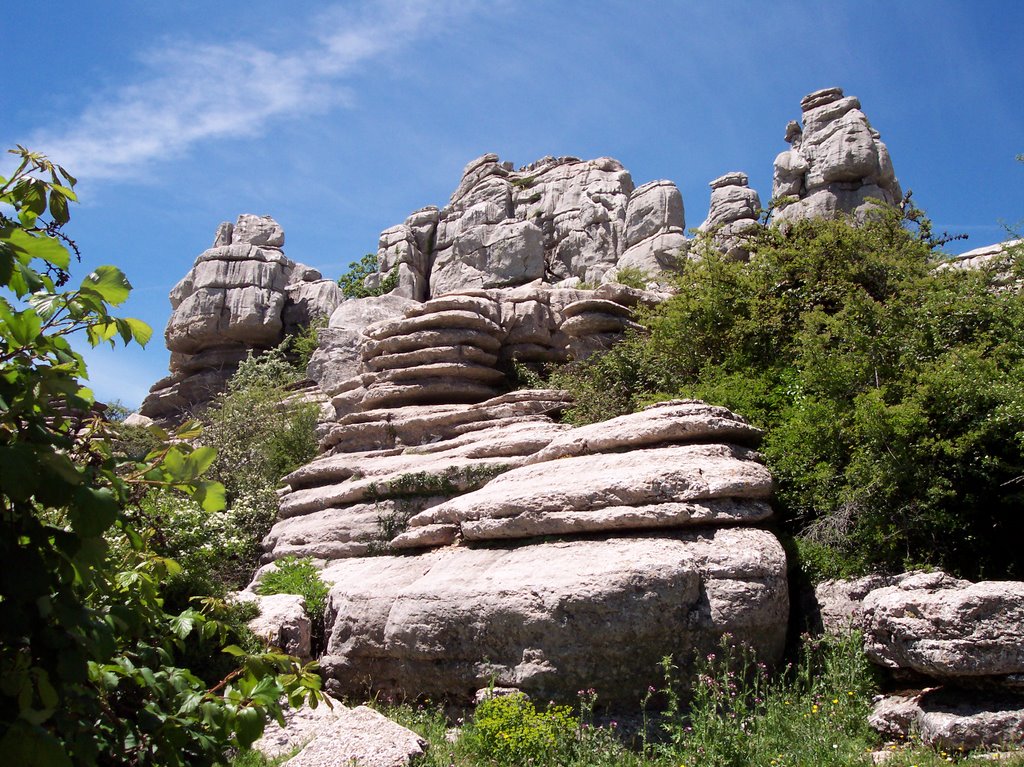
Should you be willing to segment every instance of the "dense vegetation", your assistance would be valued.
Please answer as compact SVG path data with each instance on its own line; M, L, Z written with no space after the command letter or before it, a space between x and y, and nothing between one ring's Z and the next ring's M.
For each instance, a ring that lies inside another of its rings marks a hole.
M191 600L175 607L164 600L166 583L183 571L154 544L168 531L138 512L140 499L150 492L187 494L206 513L224 506L224 485L204 477L216 458L213 448L191 446L200 429L186 423L173 437L152 429L149 448L126 452L119 428L99 417L92 394L81 382L87 376L83 358L71 348L70 337L84 337L89 343L146 342L152 333L143 322L110 314L129 296L130 284L116 267L100 266L69 290L72 242L60 231L69 220L68 203L75 201L74 177L42 156L18 148L19 164L11 178L0 178L0 557L0 748L5 762L25 767L85 765L202 765L222 762L228 746L247 747L261 733L268 715L280 716L282 695L296 702L319 688L319 678L287 656L264 651L247 652L236 616L218 599Z
M806 221L782 231L767 226L751 237L751 263L728 261L711 249L684 264L675 284L677 294L645 318L650 333L634 336L605 354L554 374L554 381L575 391L578 404L571 416L582 423L630 411L652 400L689 396L730 407L767 431L762 450L778 482L777 504L796 538L806 566L820 577L931 564L967 577L1021 577L1019 544L1024 528L1019 512L1024 495L1024 299L1013 276L1020 277L1019 255L982 271L940 269L929 227L915 210L912 221L891 210L858 227L843 221Z
M398 264L385 276L381 277L379 284L375 287L369 287L365 284L367 278L378 274L379 270L378 257L376 253L367 253L357 262L353 262L348 270L338 278L338 283L345 298L362 298L378 296L388 293L396 287L398 282Z
M674 683L672 658L664 659L665 682L660 690L651 690L635 716L624 722L595 714L601 706L591 691L580 691L576 707L537 704L517 694L489 699L477 707L454 736L441 708L428 703L385 706L385 712L430 741L423 767L518 767L522 765L558 765L562 767L792 767L868 767L873 764L872 752L883 749L866 721L876 687L871 668L861 652L860 636L805 638L800 656L793 664L771 675L756 659L724 638L718 651L699 661L700 674L691 691L681 691ZM887 747L885 764L895 767L938 767L964 756L910 744ZM1024 764L1020 755L1003 754L1000 764ZM681 696L685 692L690 700L684 708Z

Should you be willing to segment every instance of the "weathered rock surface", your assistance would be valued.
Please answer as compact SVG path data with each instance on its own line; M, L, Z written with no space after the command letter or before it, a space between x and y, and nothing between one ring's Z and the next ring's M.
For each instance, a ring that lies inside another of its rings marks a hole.
M408 406L482 402L496 396L507 387L506 373L513 361L536 364L580 359L621 339L626 330L640 328L631 318L636 306L657 304L665 295L608 284L596 290L551 287L535 282L519 287L458 292L420 303L394 296L343 303L336 311L323 341L308 370L331 395L337 418L354 411ZM381 314L385 318L371 323L365 321Z
M823 630L830 633L839 634L862 629L864 620L863 603L866 596L874 590L895 585L915 573L907 573L894 576L875 574L853 579L835 579L823 581L814 587L814 601L817 614L813 617L819 619Z
M758 226L761 204L758 192L748 187L748 176L741 172L731 172L708 183L712 190L708 217L699 227L700 231L709 233L712 239L712 245L731 259L746 260L749 256L749 252L745 246L745 235Z
M140 411L143 416L160 419L172 418L208 402L217 394L250 351L260 352L278 345L286 335L318 316L328 317L342 297L335 283L322 279L316 270L288 259L280 249L284 243L284 233L274 219L243 214L234 225L222 224L218 229L214 246L200 255L187 275L171 290L170 299L173 311L165 331L167 347L171 350L170 375L153 386Z
M624 238L624 249L616 263L616 269L605 274L614 277L622 269L635 269L654 280L659 273L677 269L680 261L685 255L687 240L685 236L685 217L683 201L678 189L672 181L660 180L644 184L634 190L627 205Z
M329 395L335 393L340 384L358 374L361 366L360 345L365 339L363 331L366 327L380 321L400 316L406 311L419 304L413 300L392 294L386 294L381 296L347 300L340 303L330 316L328 327L320 330L318 347L311 358L307 373Z
M285 711L286 728L273 722L268 725L264 734L252 747L270 759L275 759L300 749L298 754L285 763L294 767L338 767L352 765L363 767L404 767L414 758L423 755L427 744L414 733L365 706L350 708L332 699L313 708L307 707Z
M980 247L952 257L939 265L938 269L996 269L998 283L1007 283L1013 280L1010 258L1014 250L1020 250L1024 243L1024 239L1017 239Z
M929 688L924 690L904 692L885 697L876 704L869 718L870 725L886 737L897 739L908 739L916 734L924 745L952 752L988 747L1018 745L1024 742L1024 697L997 693L958 689Z
M461 493L478 488L495 475L519 465L568 427L554 422L549 416L568 406L564 391L513 392L476 405L413 406L348 414L337 423L322 443L329 453L283 478L287 488L280 501L280 518L264 541L267 561L289 555L310 556L325 560L362 556L386 550L394 537L404 530L409 517ZM448 539L436 539L426 545L440 545Z
M686 241L683 203L677 187L670 181L654 181L635 189L629 173L614 159L545 158L515 170L510 162L502 162L494 153L470 161L446 207L417 210L403 223L382 231L378 251L378 272L366 279L367 286L376 287L390 274L398 273L394 294L422 301L450 293L478 289L514 287L534 282L551 285L569 279L595 283L614 276L622 268L638 269L654 278L664 270L674 268Z
M867 215L874 204L869 197L891 205L899 201L902 195L887 148L860 109L860 101L854 97L845 97L841 88L829 88L812 93L801 101L803 126L792 121L787 127L786 140L792 147L776 157L774 168L773 198L794 197L797 201L775 211L774 220L779 223L807 218L830 218L840 214Z
M637 414L576 430L549 417L568 405L563 391L514 391L479 404L389 408L345 413L324 439L324 456L286 477L280 519L265 542L269 560L295 552L327 560L322 576L333 584L328 611L329 649L320 662L334 694L374 692L471 700L477 690L492 683L521 689L540 698L569 699L580 688L595 687L607 703L633 705L657 676L657 660L669 653L686 663L699 651L710 651L725 630L755 647L765 661L777 660L783 646L788 608L784 552L773 534L751 527L770 516L771 477L749 446L756 445L761 433L727 410L692 401L666 402ZM436 313L479 324L504 316L497 302L468 308L488 295L440 298ZM385 322L367 331L368 344L405 328L432 333L430 308L419 307L403 320ZM603 298L570 296L560 311L571 319L599 309L610 315L626 315L623 305L602 306ZM538 542L544 536L570 536L558 542ZM400 548L418 552L401 556L387 554Z
M1024 673L1024 644L1020 641L1024 628L1024 582L992 581L974 583L955 579L943 573L920 573L904 579L900 584L871 591L863 602L866 652L873 661L889 668L908 669L936 679L950 679Z
M421 693L467 701L487 683L518 688L540 699L572 699L578 689L594 687L604 702L634 706L649 685L658 683L658 660L670 653L683 665L698 652L709 651L726 631L755 648L762 659L777 660L783 647L788 606L783 549L770 533L752 529L720 529L655 537L639 536L528 545L502 549L461 547L438 549L413 557L382 557L334 561L322 574L333 583L329 611L334 617L328 651L321 663L334 693L370 688L390 694Z
M311 655L311 623L306 611L305 600L300 595L286 594L260 595L244 590L234 596L241 601L249 601L255 603L261 613L247 623L249 629L268 644L302 659L309 659Z

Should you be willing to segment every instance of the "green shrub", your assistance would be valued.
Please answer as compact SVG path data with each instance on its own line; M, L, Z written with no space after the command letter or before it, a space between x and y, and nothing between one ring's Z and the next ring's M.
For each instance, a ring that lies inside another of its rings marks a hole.
M376 288L370 288L365 285L366 278L379 272L379 265L377 253L367 253L358 261L351 264L349 270L339 277L338 282L343 294L347 298L363 298L383 295L390 292L398 285L398 264L382 279Z
M1022 564L1012 542L1024 532L1017 511L1024 500L1024 303L1019 287L1000 285L1000 274L1015 269L1014 258L983 271L937 270L927 222L916 232L894 211L883 212L861 227L842 221L804 221L783 232L768 228L751 238L751 263L730 262L712 250L682 265L676 295L642 318L650 333L632 335L608 352L561 370L551 382L574 391L577 403L568 416L579 423L631 411L658 397L693 397L729 407L767 430L762 450L778 482L777 504L789 531L814 544L822 562L832 554L847 572L933 564L967 577L1020 577Z
M329 591L329 586L321 579L319 570L309 558L285 557L275 562L276 568L264 573L257 584L256 591L261 595L284 594L294 594L304 597L307 614L310 618L313 643L312 652L315 658L323 647L325 636L325 613Z
M300 327L299 331L289 338L288 350L295 359L293 366L300 372L305 372L313 355L319 346L319 331L328 326L328 317L320 316L315 318L307 325Z
M472 754L493 764L515 766L529 764L554 764L570 750L577 723L569 706L551 706L541 713L525 695L516 693L488 698L477 707L463 734L463 746Z

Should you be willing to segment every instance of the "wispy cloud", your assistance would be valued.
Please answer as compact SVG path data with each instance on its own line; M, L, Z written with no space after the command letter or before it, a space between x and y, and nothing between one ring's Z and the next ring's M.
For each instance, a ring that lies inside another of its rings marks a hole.
M176 42L141 57L137 77L97 97L63 130L38 132L29 142L89 180L140 176L152 163L181 156L196 144L211 139L260 135L272 120L314 113L350 103L353 94L344 85L345 76L435 28L427 22L438 17L438 5L420 0L384 0L355 13L336 7L325 10L309 25L319 33L305 40L298 49L279 53L244 41L215 44Z

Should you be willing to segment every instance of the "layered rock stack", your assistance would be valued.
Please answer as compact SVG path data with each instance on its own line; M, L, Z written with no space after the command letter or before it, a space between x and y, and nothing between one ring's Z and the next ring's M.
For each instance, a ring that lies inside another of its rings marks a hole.
M513 362L540 364L580 359L621 339L626 331L641 327L631 318L638 305L653 305L664 298L663 294L608 283L595 290L557 288L537 282L514 288L463 291L421 303L388 295L344 303L333 314L309 372L333 399L336 417L357 410L400 406L481 402L497 395L507 387L506 372ZM386 318L367 324L365 320L382 316Z
M745 245L745 235L758 226L758 221L761 211L760 198L756 190L749 188L747 174L740 172L730 172L710 182L711 196L708 216L698 229L703 232L707 232L712 239L712 245L728 258L738 260L747 260L749 253Z
M890 673L897 691L878 700L870 719L872 726L888 737L903 739L916 735L927 745L951 751L1024 743L1024 605L1024 582L1003 581L969 582L938 572L920 572L891 576L872 576L851 581L827 581L815 590L826 629L837 631L852 627L862 630L867 657Z
M171 290L170 299L173 311L164 333L170 354L170 375L154 384L139 413L153 419L172 419L212 400L251 351L264 351L278 345L286 335L317 316L329 316L342 298L338 286L310 267L291 261L283 254L284 232L273 218L242 214L235 224L220 224L213 247L198 256L190 272Z
M725 631L754 647L765 661L777 660L783 648L788 608L784 552L772 534L756 526L770 517L771 478L752 450L760 433L730 411L691 401L670 402L600 424L574 429L551 418L568 405L563 392L534 390L509 393L479 404L381 409L343 416L323 443L329 454L287 477L280 520L266 540L269 559L295 553L324 559L323 578L333 584L328 612L330 638L321 665L334 693L426 694L461 701L490 684L519 688L539 697L572 698L578 689L594 687L607 703L633 705L657 679L659 659L671 653L685 670L698 652L709 652Z
M773 199L791 198L791 203L778 208L773 216L776 224L809 218L832 218L839 214L850 214L859 218L867 214L875 203L872 199L891 205L898 203L903 195L887 149L877 131L872 128L856 97L845 97L841 88L827 88L810 94L801 99L802 125L792 120L787 127L786 140L792 147L777 156L774 163Z
M658 181L635 188L629 173L617 161L607 157L584 161L573 157L548 157L514 170L512 165L489 153L469 163L447 206L439 210L431 206L415 212L403 223L382 232L378 252L379 274L369 276L368 285L375 286L397 269L397 295L422 301L456 291L517 286L537 281L550 284L570 279L598 284L615 268L628 266L655 275L675 263L685 243L685 221L681 194L671 181Z

